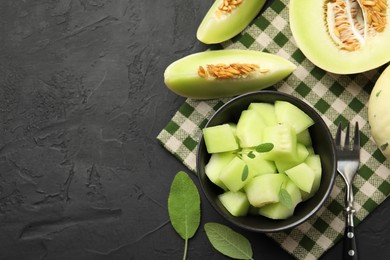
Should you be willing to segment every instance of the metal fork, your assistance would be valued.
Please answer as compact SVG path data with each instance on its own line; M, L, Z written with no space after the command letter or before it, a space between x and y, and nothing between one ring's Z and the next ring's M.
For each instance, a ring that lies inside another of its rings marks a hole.
M350 143L350 128L349 123L347 126L345 136L344 144L341 144L341 122L338 127L335 139L337 160L337 170L345 181L346 185L345 210L346 214L346 226L344 234L344 238L343 259L352 259L350 260L358 259L356 242L354 228L354 223L353 218L355 210L353 206L353 194L352 185L353 179L357 172L360 162L360 136L358 123L356 122L354 131L353 144Z

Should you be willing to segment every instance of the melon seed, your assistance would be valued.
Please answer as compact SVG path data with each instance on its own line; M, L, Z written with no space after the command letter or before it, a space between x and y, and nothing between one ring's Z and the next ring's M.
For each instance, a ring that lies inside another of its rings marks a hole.
M202 65L198 67L198 75L203 78L229 79L232 78L242 78L247 76L251 73L257 71L261 73L266 73L270 70L262 67L260 70L260 66L256 64L234 63L230 64L207 64L205 69Z
M357 50L366 43L367 39L377 33L383 32L387 24L386 14L387 10L387 0L329 0L324 6L326 17L326 22L328 27L328 31L332 39L339 48L343 50L352 51Z

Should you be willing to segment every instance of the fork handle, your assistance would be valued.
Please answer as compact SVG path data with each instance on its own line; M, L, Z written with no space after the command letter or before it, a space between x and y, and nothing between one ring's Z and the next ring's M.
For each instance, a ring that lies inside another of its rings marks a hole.
M356 260L358 259L358 255L356 241L354 226L353 215L355 211L353 207L351 202L350 205L345 209L346 211L346 227L344 232L343 251L343 259L346 260Z
M353 226L348 226L345 228L344 239L344 245L343 252L344 250L344 255L343 259L346 260L357 260L358 258L356 242L355 234Z

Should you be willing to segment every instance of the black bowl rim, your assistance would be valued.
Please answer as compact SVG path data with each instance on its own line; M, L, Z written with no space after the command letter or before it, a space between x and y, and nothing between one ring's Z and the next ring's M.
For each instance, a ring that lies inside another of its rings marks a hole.
M228 106L238 100L254 95L263 95L265 94L274 95L291 99L310 110L315 117L316 122L320 122L324 127L324 131L326 134L325 139L331 140L332 160L333 163L332 168L332 173L329 184L324 195L317 205L304 217L287 225L282 226L279 228L254 228L240 223L233 218L229 218L215 205L213 200L206 191L199 172L200 159L199 152L200 154L201 145L204 141L203 134L201 133L197 149L196 160L196 171L203 193L213 208L227 221L243 229L255 232L267 233L271 233L283 231L291 229L301 224L302 224L315 214L324 204L328 198L333 188L336 177L336 168L337 166L335 144L334 146L333 138L327 125L319 113L309 104L295 96L282 92L274 90L261 90L250 92L234 97L221 106L210 118L207 122L204 127L207 127L212 120L222 111Z

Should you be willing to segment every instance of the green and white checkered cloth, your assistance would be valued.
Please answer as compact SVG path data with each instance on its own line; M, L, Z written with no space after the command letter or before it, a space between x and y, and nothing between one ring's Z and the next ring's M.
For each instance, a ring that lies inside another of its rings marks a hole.
M289 27L288 12L288 0L275 0L263 14L254 20L246 30L230 41L223 43L222 47L226 49L249 49L273 53L281 56L295 63L298 67L294 73L273 87L278 91L288 93L307 101L320 113L334 135L339 122L353 122L358 121L361 128L361 167L358 174L354 180L354 185L356 216L355 221L357 225L366 218L390 193L390 165L381 153L371 137L370 130L367 120L367 105L370 93L377 79L385 66L368 72L351 75L339 75L328 73L313 65L296 46ZM316 215L303 224L287 232L267 234L277 242L288 252L297 259L317 259L327 250L342 238L345 226L343 209L344 205L345 185L341 177L337 176L334 188L324 207L319 210ZM195 173L196 163L196 151L202 128L214 112L229 99L224 99L201 101L187 99L164 129L160 132L157 138L163 146Z

